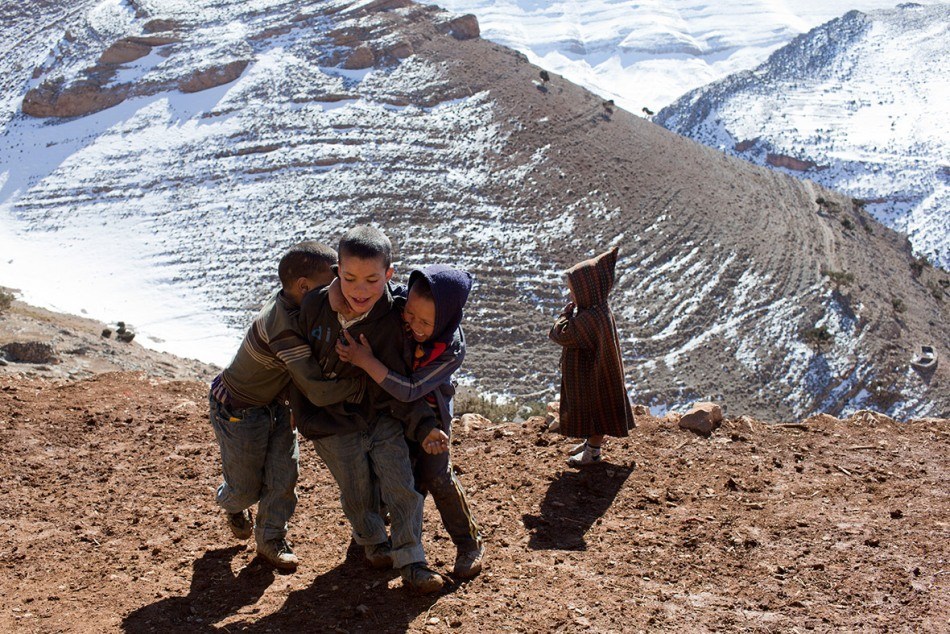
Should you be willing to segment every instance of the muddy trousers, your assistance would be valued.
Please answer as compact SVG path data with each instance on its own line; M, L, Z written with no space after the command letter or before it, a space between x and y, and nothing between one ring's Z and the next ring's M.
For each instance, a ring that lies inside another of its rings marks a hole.
M341 506L351 525L354 540L361 545L381 543L387 540L386 527L379 510L381 496L391 516L391 542L394 567L399 568L412 563L425 563L425 556L421 541L423 498L415 489L408 448L404 438L402 423L391 417L382 414L366 432L357 432L314 439L314 446L339 486Z
M221 453L223 481L217 490L216 501L227 513L236 513L258 503L255 525L255 538L258 544L285 537L298 500L295 488L299 471L299 451L296 431L291 427L289 407L277 404L233 410L218 402L212 395L209 399L211 421Z
M434 455L426 453L418 443L409 442L414 464L414 472L417 490L424 496L429 492L432 496L445 528L460 553L477 550L482 540L479 528L474 518L461 484L452 467L450 452Z

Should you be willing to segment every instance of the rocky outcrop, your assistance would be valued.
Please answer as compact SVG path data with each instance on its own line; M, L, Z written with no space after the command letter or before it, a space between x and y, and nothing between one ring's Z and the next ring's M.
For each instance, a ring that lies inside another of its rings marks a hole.
M465 40L474 39L480 37L480 27L476 17L471 14L467 14L442 23L439 27L440 32L449 34L457 40Z
M179 21L171 19L153 19L146 23L143 27L144 32L148 33L152 33L172 31L176 31L181 28L181 24Z
M371 67L376 63L375 54L369 46L363 45L354 49L349 55L343 63L342 67L349 70L360 70Z
M236 80L243 72L249 64L249 60L237 60L226 64L198 70L179 82L178 88L185 93L194 93L226 84Z
M774 153L769 153L766 158L766 163L771 166L784 168L796 171L807 171L818 167L816 163L812 161L798 159L787 155Z
M128 95L128 87L123 85L106 86L104 80L94 77L87 77L68 84L56 82L46 82L26 93L22 105L23 114L39 118L52 117L61 118L83 116L114 106L125 100Z

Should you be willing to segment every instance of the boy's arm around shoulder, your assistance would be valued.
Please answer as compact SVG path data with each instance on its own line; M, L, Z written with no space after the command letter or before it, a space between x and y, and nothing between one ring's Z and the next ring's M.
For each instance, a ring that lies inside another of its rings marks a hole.
M409 402L417 400L437 389L443 384L449 382L453 374L458 370L465 358L465 346L460 329L458 335L451 345L436 359L407 376L402 375L390 369L380 386L395 399L404 402Z
M597 317L595 309L576 309L571 302L556 320L549 333L549 338L556 343L567 348L583 348L592 349L596 347L598 330L596 326Z
M357 400L361 397L364 387L364 381L355 378L339 379L327 379L317 359L313 356L310 342L307 335L326 296L319 297L313 292L306 296L294 323L293 336L287 335L280 345L281 350L277 354L285 364L293 383L310 402L318 406L324 406L348 400Z

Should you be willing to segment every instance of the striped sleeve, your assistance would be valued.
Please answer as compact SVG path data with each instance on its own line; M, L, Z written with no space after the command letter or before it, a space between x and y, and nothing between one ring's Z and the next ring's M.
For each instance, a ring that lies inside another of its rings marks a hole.
M464 359L464 347L452 353L446 353L440 356L429 364L417 370L407 377L390 370L380 386L395 399L404 402L409 402L418 400L436 389L442 384L448 382L453 374L461 365Z
M310 402L318 406L324 406L360 397L362 391L362 382L356 378L338 379L334 380L326 379L318 362L313 356L308 342L293 330L284 330L274 336L270 343L275 356L284 364L294 384Z

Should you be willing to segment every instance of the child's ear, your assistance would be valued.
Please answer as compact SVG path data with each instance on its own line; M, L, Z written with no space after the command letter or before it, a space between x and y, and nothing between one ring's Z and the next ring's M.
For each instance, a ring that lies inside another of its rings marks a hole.
M393 266L391 266L387 269L386 276L386 281L389 282L394 274L395 270Z

